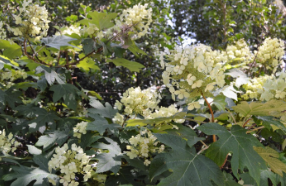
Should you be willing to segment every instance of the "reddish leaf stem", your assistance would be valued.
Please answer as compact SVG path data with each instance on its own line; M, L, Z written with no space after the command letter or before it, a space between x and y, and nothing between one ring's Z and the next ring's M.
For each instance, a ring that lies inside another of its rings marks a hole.
M214 116L213 111L210 104L209 103L201 91L201 95L202 95L204 99L207 104L211 114L212 119L211 117L211 122L214 122ZM213 142L216 142L217 141L216 136L217 135L213 135Z

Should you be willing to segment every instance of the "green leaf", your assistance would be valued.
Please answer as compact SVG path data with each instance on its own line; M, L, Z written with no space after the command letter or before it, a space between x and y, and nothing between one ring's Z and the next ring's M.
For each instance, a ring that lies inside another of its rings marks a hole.
M92 19L84 22L79 22L86 24L86 23L90 23L94 24L101 30L109 28L113 26L114 25L111 20L117 17L117 13L105 13L107 12L100 13L96 11L92 11L94 12L89 12L89 14L87 15L91 16Z
M13 59L21 56L22 54L22 50L21 46L20 46L15 43L11 41L4 40L0 40L0 49L4 49L3 55L11 59Z
M5 106L6 102L11 108L15 108L15 104L20 103L21 103L21 99L19 97L23 94L19 91L14 91L14 88L12 87L8 89L9 90L3 91L0 89L0 103L4 104Z
M143 120L137 119L131 119L127 121L127 127L135 126L139 125L140 126L146 126L148 124L152 125L153 124L157 124L162 123L168 121L166 122L170 122L170 120L180 119L184 119L187 113L185 112L179 112L172 116L168 117L163 117L152 119L141 119Z
M93 59L89 58L85 58L85 59L79 62L76 66L81 69L82 69L86 72L90 72L88 71L94 72L98 70L100 70L100 69L96 64L95 66L95 61Z
M233 106L234 111L239 113L244 117L252 115L261 116L270 116L276 113L277 112L281 112L285 110L286 106L286 102L285 102L281 100L271 100L265 103L255 102L251 102L249 105L248 103L244 101L237 105L238 106Z
M103 104L99 101L95 99L91 98L90 99L90 105L94 108L89 109L89 113L94 114L100 114L102 117L111 118L111 119L115 116L118 111L112 108L112 106L108 103L106 101L105 106L104 108Z
M258 121L256 119L255 122L259 123L259 121L262 121L262 125L266 127L268 129L273 129L273 131L277 130L278 129L282 130L284 133L285 135L286 133L286 128L284 124L279 121L281 120L277 120L275 117L269 116L259 116L257 117Z
M39 168L48 172L49 171L48 168L48 164L49 160L45 157L42 155L35 155L33 156L33 160L39 167Z
M179 129L166 130L165 132L169 133L168 134L177 136L182 138L186 140L187 140L187 145L188 143L189 147L191 147L199 141L202 140L203 140L206 138L198 137L197 138L197 134L190 128L183 125L179 125L177 126Z
M101 117L97 114L90 114L88 115L96 120L87 124L86 130L97 131L98 131L102 136L104 132L108 129L113 133L119 132L118 131L120 127L121 129L121 126L117 124L109 124L106 119Z
M96 135L93 134L95 133L88 132L88 133L81 136L81 140L80 145L84 150L87 146L88 147L93 143L97 141L97 140L102 138L102 136Z
M74 85L68 84L60 84L58 85L54 85L50 87L50 90L54 92L53 97L53 102L57 102L58 101L62 98L63 98L65 104L70 108L74 110L78 109L77 108L77 104L76 95L80 92Z
M266 167L263 159L253 150L253 146L257 146L259 147L263 145L259 142L256 138L250 134L246 134L246 130L241 127L237 125L232 126L231 131L228 131L225 127L220 125L216 123L208 123L201 126L197 128L208 135L218 135L219 139L218 141L210 145L210 146L206 151L206 157L211 159L220 166L223 165L225 159L228 153L232 153L231 166L234 174L238 179L238 169L243 170L246 166L249 171L251 176L254 178L257 183L259 183L260 177L260 169L265 169Z
M147 55L144 51L139 48L138 47L134 41L133 40L131 46L130 44L128 48L134 55L138 56L139 53L145 55Z
M99 173L109 171L113 171L111 172L116 173L119 171L121 164L121 159L122 155L120 145L119 147L118 143L111 139L106 137L107 138L103 138L110 144L101 143L97 143L91 147L102 149L106 149L110 151L109 152L100 154L95 157L99 161L97 165L96 173Z
M172 170L171 175L161 180L158 186L179 186L183 185L194 186L212 186L212 181L218 185L223 185L223 175L218 166L214 162L202 155L196 153L194 148L191 149L187 144L186 141L177 136L166 134L154 134L160 142L161 142L172 148L170 152L157 155L153 160L150 167L150 174L151 180L168 170Z
M95 50L96 46L96 44L94 40L90 38L86 39L84 39L82 43L83 45L84 54L86 54L86 55L90 53Z
M60 119L56 114L55 112L51 111L49 112L42 108L39 108L35 107L35 114L34 112L36 118L33 119L29 121L29 126L31 131L31 129L37 130L42 133L46 130L46 124L50 125L55 124L55 121Z
M42 43L44 43L44 44L53 48L55 48L59 50L60 50L60 47L65 46L69 46L77 48L79 48L75 46L68 43L71 41L77 40L77 39L64 35L58 35L60 36L55 35L52 37L47 37L42 39Z
M39 149L32 145L27 145L28 149L28 152L33 155L38 155L42 154L42 150Z
M107 62L112 62L117 66L122 66L127 68L131 71L139 72L141 69L142 68L146 67L141 64L137 62L127 60L123 58L117 58L115 59L107 59Z
M224 180L224 186L242 186L239 184L234 180L232 175L230 174L225 173L227 172L223 172Z
M226 97L222 95L219 95L215 97L213 101L213 104L220 110L225 110L227 102L225 100Z
M286 174L286 164L279 160L279 153L273 149L269 147L253 147L255 151L259 154L270 167L272 171L276 173L282 177L283 177L283 172L285 172Z
M18 67L19 65L19 64L2 55L0 55L0 70L5 66L14 66Z
M53 70L45 66L40 66L36 68L36 74L43 72L45 76L46 81L51 85L53 84L56 79L59 84L65 84L65 75L63 74L59 74L57 73Z
M40 136L40 137L35 145L38 146L43 146L44 151L45 150L49 148L54 144L56 143L60 146L64 143L65 143L69 136L69 132L67 131L61 131L57 130L52 132L51 132L46 135L44 135Z
M10 186L18 186L22 185L25 186L29 184L31 182L35 180L36 180L33 185L36 186L41 186L48 183L47 179L49 178L50 179L55 180L56 183L58 179L58 176L50 173L46 171L42 170L38 168L31 168L22 166L18 167L14 166L11 166L14 172L6 175L3 178L3 180L7 181L15 179Z

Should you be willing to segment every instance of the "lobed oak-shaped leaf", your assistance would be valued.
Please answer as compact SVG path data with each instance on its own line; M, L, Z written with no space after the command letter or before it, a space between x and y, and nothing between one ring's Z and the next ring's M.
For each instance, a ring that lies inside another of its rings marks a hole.
M3 180L8 181L16 179L16 180L12 182L11 186L29 185L29 183L35 180L37 181L32 185L36 186L39 186L48 185L48 178L53 180L56 181L58 180L58 176L50 173L41 169L37 168L31 168L23 166L18 167L14 166L11 166L14 172L9 174L6 174L3 178Z
M250 104L244 101L237 105L232 107L234 111L240 113L243 117L252 115L261 116L270 116L275 113L278 112L284 111L286 108L286 102L285 102L281 100L271 100L265 103L253 102L250 103Z
M102 149L106 149L110 151L107 153L102 153L96 156L95 159L99 160L96 171L98 173L109 171L113 171L111 172L116 173L119 171L121 164L121 157L122 157L121 153L121 149L117 142L111 139L106 137L107 138L103 138L110 144L102 143L97 143L91 147Z
M173 149L169 152L157 155L153 160L150 167L150 174L151 180L169 170L173 170L172 171L171 175L161 180L158 186L180 186L184 185L189 186L213 186L212 181L218 185L224 185L223 175L218 166L211 160L202 155L196 153L194 148L191 149L187 144L185 140L177 136L168 134L154 134L160 142L162 142Z
M113 109L111 105L108 103L105 104L105 108L103 105L100 101L91 98L90 101L90 105L94 108L92 108L88 110L90 114L99 114L103 117L109 118L113 118L116 115L117 111L118 110Z
M63 98L65 104L70 108L74 110L78 109L77 108L77 106L76 95L80 92L74 85L68 84L57 84L59 85L54 85L50 87L50 90L54 92L53 97L53 101L56 102L62 98Z
M231 166L234 174L238 179L238 169L243 170L247 167L251 176L254 178L258 184L260 180L260 169L267 169L264 160L259 156L257 152L254 151L253 146L257 146L259 147L263 145L259 142L256 138L250 134L246 134L246 130L241 127L237 125L232 126L231 131L229 131L224 127L216 123L208 123L201 126L197 128L208 135L218 135L219 140L212 144L210 146L206 151L206 157L211 159L220 166L223 165L225 159L228 153L232 153Z
M46 45L56 49L60 50L60 47L65 46L69 46L77 48L77 47L68 43L71 41L75 40L77 39L68 36L62 35L58 36L54 35L53 37L47 37L42 39L42 42Z
M283 177L283 172L285 172L286 174L286 164L279 160L279 153L273 149L269 147L254 147L254 149L267 163L270 167L272 171L278 174L282 177Z

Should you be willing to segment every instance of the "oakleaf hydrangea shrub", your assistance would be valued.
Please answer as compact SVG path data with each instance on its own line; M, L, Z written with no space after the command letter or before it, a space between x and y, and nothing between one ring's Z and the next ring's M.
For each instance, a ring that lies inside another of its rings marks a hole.
M153 4L138 4L127 8L118 13L111 12L118 4L108 7L103 11L92 10L83 5L81 16L69 25L57 26L58 31L53 35L48 35L51 17L45 6L34 3L30 0L23 0L20 4L12 3L7 10L10 16L1 16L0 29L0 174L0 185L62 185L66 186L87 185L105 185L109 186L122 185L189 185L204 186L241 184L248 185L260 185L270 183L274 185L284 185L286 169L285 160L286 105L285 101L286 77L283 67L284 43L280 38L265 38L257 48L249 45L247 40L240 38L219 51L203 44L181 46L171 40L167 48L159 45L152 51L163 69L162 82L149 88L132 87L127 89L113 105L102 101L101 93L81 87L77 80L76 72L80 71L88 76L101 68L96 65L103 63L128 69L131 73L146 69L142 64L134 60L145 54L144 41L158 30L153 27L163 21L152 8ZM164 96L172 98L174 103L163 107ZM128 52L138 57L131 61L124 58ZM161 89L167 89L171 95L163 94Z

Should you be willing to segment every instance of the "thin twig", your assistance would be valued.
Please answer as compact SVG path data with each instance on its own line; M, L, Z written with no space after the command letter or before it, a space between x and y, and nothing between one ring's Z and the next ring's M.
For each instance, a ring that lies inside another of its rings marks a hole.
M251 119L252 121L252 118L249 118L243 125L242 127L244 128Z
M200 141L205 147L209 147L209 146L205 144L201 139Z
M237 124L235 119L233 115L230 111L231 110L227 109L233 120L235 124Z
M258 130L265 128L266 127L262 126L248 131L246 132L247 134L252 132Z
M199 154L203 152L204 151L210 147L208 146L206 146L206 147L200 150L197 154Z
M220 166L220 169L222 169L226 163L228 158L228 154L227 154L223 164Z

